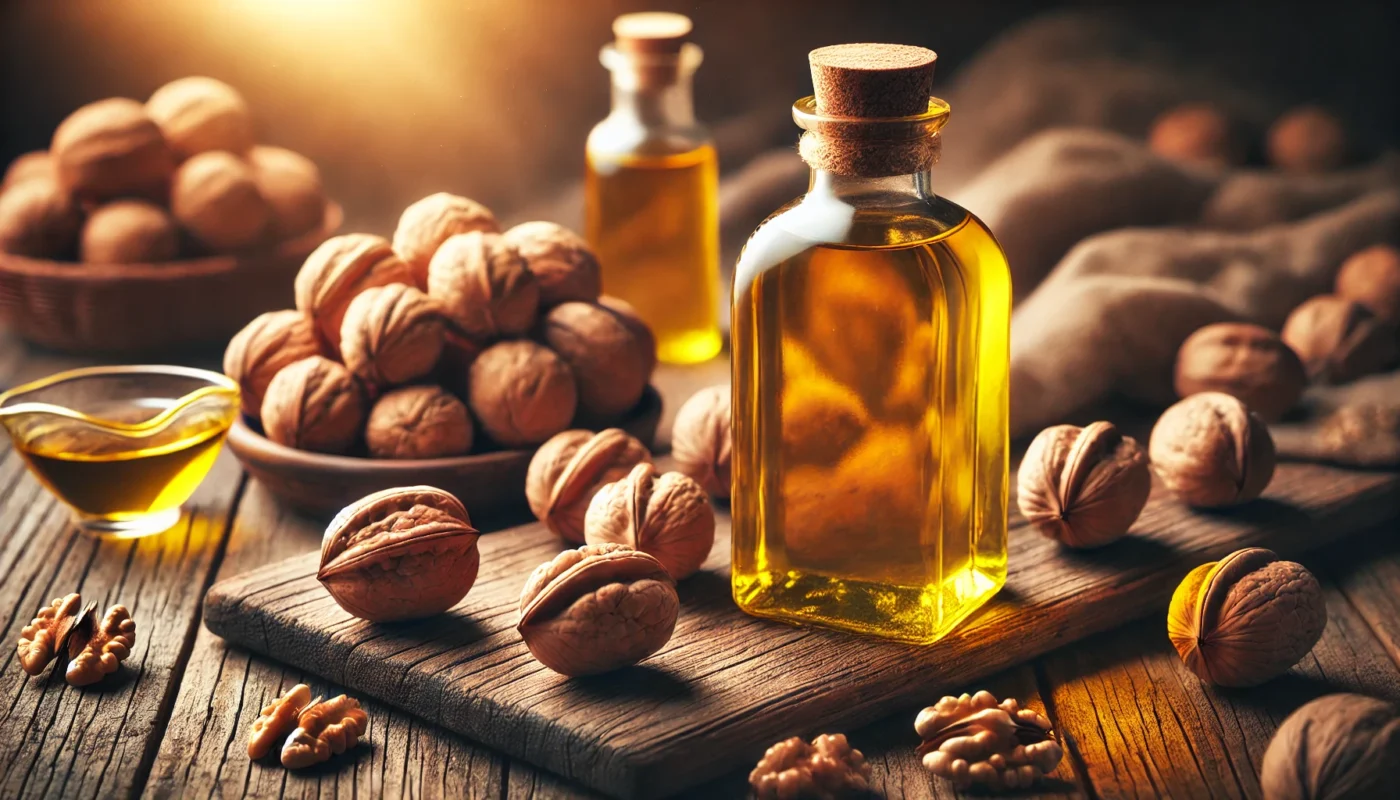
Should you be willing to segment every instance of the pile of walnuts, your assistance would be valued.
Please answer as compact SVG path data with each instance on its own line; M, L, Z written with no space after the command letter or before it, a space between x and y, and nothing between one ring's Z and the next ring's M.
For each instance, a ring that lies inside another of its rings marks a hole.
M232 338L225 354L224 371L242 386L243 409L274 442L304 450L390 459L420 459L456 456L486 449L532 447L571 427L602 427L627 415L641 399L655 365L655 342L649 329L624 302L601 296L599 263L582 237L550 222L526 222L502 233L493 212L468 198L438 192L405 209L392 240L357 232L330 238L309 256L295 279L295 310L265 312Z
M68 116L55 130L49 150L26 153L11 163L0 186L0 251L28 257L64 261L124 264L164 262L184 257L237 252L264 247L316 229L324 220L326 201L319 172L313 162L290 150L255 144L252 118L245 100L231 87L210 77L186 77L161 86L145 104L126 98L109 98L85 105Z

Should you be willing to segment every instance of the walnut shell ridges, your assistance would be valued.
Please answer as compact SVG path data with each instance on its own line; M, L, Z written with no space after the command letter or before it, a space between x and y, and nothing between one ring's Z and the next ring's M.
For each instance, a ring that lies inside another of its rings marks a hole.
M476 231L449 237L431 258L427 275L427 291L442 307L457 329L468 337L485 341L522 335L534 325L539 305L540 290L534 275L514 248L505 245L499 235Z
M1382 370L1391 365L1397 355L1397 337L1395 328L1379 319L1361 304L1335 295L1319 295L1308 300L1293 310L1287 319L1281 333L1281 339L1296 352L1304 364L1311 379L1326 383L1344 383Z
M395 253L387 240L371 234L353 233L329 238L307 257L294 282L296 308L311 315L324 342L337 352L344 315L352 300L365 289L397 283L414 285L412 270Z
M167 195L169 183L176 166L176 157L159 128L139 102L125 98L110 98L85 105L68 116L55 130L50 149L59 183L68 194L81 202L101 201L118 197L138 197L162 201Z
M1185 398L1166 410L1153 428L1149 444L1149 457L1153 468L1170 490L1189 505L1206 508L1227 506L1252 500L1262 493L1272 478L1275 466L1275 449L1267 426L1238 399L1218 392L1202 392Z
M1266 421L1278 421L1298 402L1307 384L1307 376L1302 362L1297 355L1277 334L1260 326L1244 323L1218 323L1202 327L1186 339L1178 353L1175 370L1175 390L1181 398L1203 391L1218 391L1236 397Z
M349 450L362 432L366 412L363 393L352 374L342 365L321 356L312 356L295 362L278 371L267 388L260 414L265 434L272 440L288 447L326 453L341 454Z
M1326 625L1327 613L1321 588L1314 576L1300 564L1281 560L1273 552L1259 547L1236 551L1218 562L1205 563L1189 573L1173 594L1168 615L1168 634L1186 666L1206 682L1227 687L1255 686L1282 674L1304 657L1318 641Z
M708 556L715 538L715 516L707 494L696 481L678 472L661 474L649 461L639 464L624 478L600 488L588 507L585 524L586 541L592 545L611 543L623 544L656 557L674 579L683 580L698 571Z
M366 428L366 442L371 456L378 458L401 459L429 459L464 455L470 451L473 439L473 425L466 407L461 401L437 386L408 386L386 393L372 406Z
M598 304L578 302L567 302L553 308L544 318L542 336L547 345L571 367L578 382L578 400L580 411L590 420L611 420L619 418L638 404L650 378L648 366L651 360L643 345L625 321L615 312Z
M1317 698L1294 711L1277 730L1265 753L1261 767L1260 782L1265 797L1271 800L1318 800L1325 798L1356 800L1385 800L1394 796L1396 764L1400 762L1400 709L1391 703L1362 695L1342 693Z
M190 76L167 83L152 94L145 107L179 157L188 158L203 152L220 150L242 155L253 146L254 138L251 114L242 96L229 85L210 77Z
M600 267L592 250L581 236L558 224L545 221L534 221L520 224L503 233L504 244L517 249L539 281L541 307L548 308L569 301L591 302L598 299L602 291Z
M1071 425L1054 426L1039 433L1027 450L1018 474L1018 506L1029 523L1042 534L1073 548L1090 548L1106 545L1126 534L1145 506L1151 490L1151 474L1145 453L1135 440L1122 434L1109 422L1096 422L1083 428Z
M485 233L499 233L500 228L493 213L483 205L467 198L439 191L408 206L401 215L393 236L393 248L413 270L420 286L426 286L430 261L441 245L451 236L478 231Z
M590 502L603 486L626 477L634 465L651 460L651 454L643 443L620 429L611 428L596 433L578 429L559 433L540 446L531 460L526 479L526 496L532 511L555 535L579 545L585 541L585 521Z
M436 366L443 347L443 322L437 306L424 293L403 283L367 288L356 296L346 310L341 329L340 349L344 365L367 386L376 388L404 384L428 375Z
M716 498L729 498L731 489L731 467L732 449L731 426L731 389L727 384L702 389L686 401L677 412L672 433L672 453L679 471L698 482L705 491Z
M508 447L519 447L538 444L567 428L574 414L577 398L575 382L568 365L550 350L526 339L498 343L482 352L471 365L469 378L468 405L486 433L499 444Z
M297 310L264 312L249 323L233 337L225 351L223 363L224 373L240 384L243 413L258 417L268 387L275 375L285 367L302 359L322 354L322 350L310 318Z

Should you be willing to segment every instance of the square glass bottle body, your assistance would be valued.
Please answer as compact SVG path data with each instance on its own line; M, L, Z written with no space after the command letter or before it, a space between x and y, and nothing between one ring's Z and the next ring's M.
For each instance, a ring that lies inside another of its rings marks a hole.
M1006 539L1010 277L1002 250L985 226L965 210L928 192L928 173L880 179L848 178L817 171L809 193L770 216L751 237L736 269L731 330L733 361L733 595L740 608L752 614L917 642L935 641L998 591L1006 577Z

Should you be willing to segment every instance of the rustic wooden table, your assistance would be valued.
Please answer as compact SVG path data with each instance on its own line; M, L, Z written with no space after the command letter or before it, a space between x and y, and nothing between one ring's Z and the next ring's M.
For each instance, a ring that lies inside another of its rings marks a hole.
M54 597L74 590L102 604L125 602L139 623L137 647L116 680L83 691L69 687L54 672L32 679L20 670L11 644L5 644L0 690L9 699L0 722L0 797L249 796L581 797L587 792L375 702L368 702L370 732L354 754L299 773L248 761L245 750L247 729L263 705L293 683L310 682L315 693L335 694L337 687L225 644L200 625L201 599L212 582L319 547L322 524L283 509L225 452L177 528L137 542L95 542L68 525L66 511L32 479L7 441L0 445L0 591L5 643L13 643L35 611ZM1051 653L973 687L1022 698L1047 714L1066 744L1067 758L1036 797L1260 796L1257 770L1273 731L1293 709L1319 694L1352 690L1400 701L1400 546L1393 524L1306 559L1325 586L1330 621L1319 645L1291 674L1247 692L1210 690L1181 666L1156 617ZM848 734L873 764L875 787L889 797L928 798L958 794L923 771L915 757L912 708L882 723ZM0 333L0 389L90 361L34 352ZM670 414L694 389L725 378L720 364L663 372L657 378ZM698 797L741 796L742 774L693 793Z

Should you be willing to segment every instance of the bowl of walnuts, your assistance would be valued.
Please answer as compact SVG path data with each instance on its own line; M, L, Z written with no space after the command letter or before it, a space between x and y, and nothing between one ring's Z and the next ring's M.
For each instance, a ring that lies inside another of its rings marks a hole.
M295 308L258 315L228 343L224 371L242 386L242 415L229 434L229 446L250 473L291 506L316 515L330 514L361 496L396 486L429 485L450 491L476 512L525 505L525 476L535 447L566 429L619 427L646 443L653 440L661 412L661 398L649 384L656 363L653 333L626 303L602 295L598 261L582 237L552 222L528 222L502 232L492 212L470 199L438 192L406 209L391 240L362 232L330 237L308 256L294 280Z
M189 77L164 85L144 104L128 98L107 98L78 108L56 128L49 150L26 153L9 165L0 188L0 319L26 340L60 351L130 356L222 343L253 315L288 303L288 281L308 254L341 224L342 209L326 200L317 166L296 152L256 143L248 105L232 87L211 78Z

